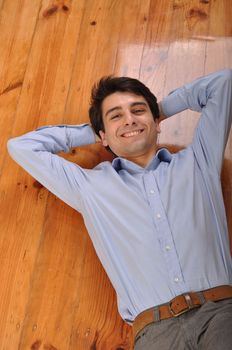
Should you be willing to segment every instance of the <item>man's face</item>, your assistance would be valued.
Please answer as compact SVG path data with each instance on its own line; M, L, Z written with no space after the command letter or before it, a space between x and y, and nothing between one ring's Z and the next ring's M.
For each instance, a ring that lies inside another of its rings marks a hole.
M103 146L109 146L112 151L117 155L136 162L137 163L141 163L136 160L143 159L145 163L149 161L156 151L156 147L157 135L160 131L159 125L157 120L155 121L148 104L144 97L142 96L127 92L116 92L106 97L102 104L102 112L105 131L100 131Z

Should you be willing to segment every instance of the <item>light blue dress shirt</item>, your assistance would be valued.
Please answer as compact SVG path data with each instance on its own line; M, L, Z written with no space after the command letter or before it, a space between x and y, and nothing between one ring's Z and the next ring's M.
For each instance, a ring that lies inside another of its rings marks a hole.
M122 318L130 322L142 311L153 306L168 302L172 298L184 292L204 290L219 285L232 284L232 263L229 245L228 232L220 181L220 174L224 151L230 128L232 116L232 71L228 69L201 78L174 91L162 101L163 113L169 117L188 108L202 113L191 144L176 154L171 154L165 149L159 150L147 167L143 168L126 159L116 158L111 162L103 162L91 170L85 169L56 155L59 151L69 152L72 147L95 143L95 136L89 124L75 126L62 125L45 127L10 140L7 145L12 158L41 183L70 206L82 213L88 231L98 255L117 293L118 308Z

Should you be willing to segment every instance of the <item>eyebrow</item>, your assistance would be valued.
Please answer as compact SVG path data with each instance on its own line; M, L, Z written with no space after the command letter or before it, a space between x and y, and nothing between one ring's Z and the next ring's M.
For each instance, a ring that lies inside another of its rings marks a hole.
M139 106L137 105L142 105L147 107L147 103L142 101L138 102L140 101L136 102L134 102L130 104L130 107ZM116 110L120 110L123 108L120 106L116 106L110 109L105 113L105 117L110 113Z

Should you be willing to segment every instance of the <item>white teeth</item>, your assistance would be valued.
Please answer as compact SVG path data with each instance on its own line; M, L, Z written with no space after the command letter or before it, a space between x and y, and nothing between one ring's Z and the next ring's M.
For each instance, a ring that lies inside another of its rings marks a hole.
M139 130L135 131L126 133L123 134L124 137L130 137L135 136L141 133L141 130Z

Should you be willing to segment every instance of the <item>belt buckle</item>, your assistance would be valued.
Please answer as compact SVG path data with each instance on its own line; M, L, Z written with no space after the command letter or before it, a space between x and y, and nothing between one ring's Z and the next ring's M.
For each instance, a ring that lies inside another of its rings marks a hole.
M182 314L183 314L191 309L195 308L196 307L192 302L190 294L186 293L187 294L183 294L180 296L184 297L184 298L186 302L186 308L183 309L179 312L175 312L172 308L172 302L173 302L172 300L170 301L168 307L169 305L169 310L173 317L177 317L181 315Z

